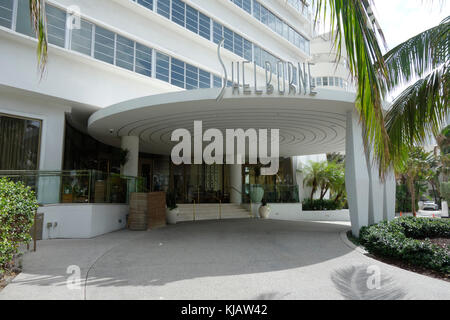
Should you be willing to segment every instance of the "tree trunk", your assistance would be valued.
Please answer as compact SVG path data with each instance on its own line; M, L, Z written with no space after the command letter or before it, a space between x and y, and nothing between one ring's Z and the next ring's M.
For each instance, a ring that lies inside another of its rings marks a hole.
M415 199L416 198L415 195L414 181L410 181L409 186L410 184L411 201L411 206L414 218L415 217L416 217Z

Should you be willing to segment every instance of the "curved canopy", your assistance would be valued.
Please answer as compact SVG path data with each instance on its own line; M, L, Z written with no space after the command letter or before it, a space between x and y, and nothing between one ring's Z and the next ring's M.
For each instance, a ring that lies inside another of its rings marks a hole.
M154 95L123 102L98 111L91 116L88 123L89 134L108 145L120 146L120 136L140 136L140 151L156 154L170 154L172 148L176 143L170 141L172 132L176 129L182 128L187 129L193 133L194 121L203 121L203 129L216 128L225 131L225 129L280 129L280 156L291 156L341 151L345 150L346 113L354 108L355 95L351 93L331 90L319 90L317 95L313 96L299 94L293 95L274 93L270 95L264 94L234 94L228 87L222 100L215 101L221 89L203 89Z

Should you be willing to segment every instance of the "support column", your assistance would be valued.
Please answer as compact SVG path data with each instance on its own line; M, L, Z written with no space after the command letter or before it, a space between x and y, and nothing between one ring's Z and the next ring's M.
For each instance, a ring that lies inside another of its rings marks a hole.
M396 190L396 183L395 176L394 172L390 172L390 173L386 175L384 187L384 198L383 215L383 219L389 221L393 220L395 217Z
M378 167L374 161L373 152L369 152L368 155L366 152L366 159L368 170L370 184L369 187L369 225L375 224L383 220L384 208L384 203L385 191L384 193L385 186L380 180Z
M129 151L128 156L128 160L125 165L121 168L121 174L127 176L137 177L138 175L139 148L139 137L135 136L122 136L121 139L121 147L124 151L125 149Z
M359 231L362 226L367 226L369 222L369 216L368 212L369 204L369 177L362 136L362 131L356 111L347 113L346 130L346 173L345 177L349 208L353 235L359 236Z
M234 165L230 165L230 184L232 188L231 187L230 194L230 201L231 203L240 204L242 203L242 193L241 195L242 189L242 165L238 164L232 164Z

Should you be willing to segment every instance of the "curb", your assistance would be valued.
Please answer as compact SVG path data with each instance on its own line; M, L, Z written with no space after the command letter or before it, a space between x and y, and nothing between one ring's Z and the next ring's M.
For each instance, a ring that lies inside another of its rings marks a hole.
M352 242L348 239L347 234L348 229L347 231L341 231L340 233L340 237L341 239L347 247L364 255L368 254L368 253L363 247L359 246L357 246Z

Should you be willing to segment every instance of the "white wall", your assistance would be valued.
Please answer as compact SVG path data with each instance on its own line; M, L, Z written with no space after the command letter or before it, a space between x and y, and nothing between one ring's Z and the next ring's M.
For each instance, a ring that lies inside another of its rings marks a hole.
M129 211L129 205L111 204L62 204L58 205L50 205L38 208L38 213L44 213L43 232L43 239L64 238L92 238L107 233L122 229L126 227L126 216ZM51 227L46 226L51 223Z

